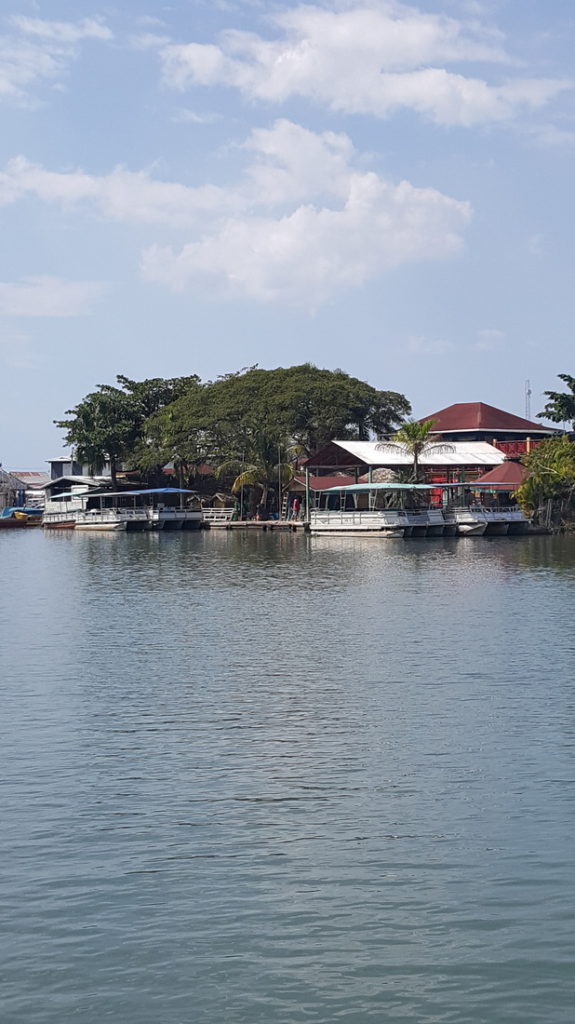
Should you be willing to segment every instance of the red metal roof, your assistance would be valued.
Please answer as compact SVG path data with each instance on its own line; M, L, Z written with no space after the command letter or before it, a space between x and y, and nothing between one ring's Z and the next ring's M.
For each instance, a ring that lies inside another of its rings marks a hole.
M434 420L434 430L440 433L460 431L502 431L536 433L554 433L553 429L536 423L481 402L475 403L456 403L422 419L420 422Z
M527 470L520 463L512 461L505 461L505 462L486 473L473 483L487 485L492 485L502 489L506 487L510 490L518 488L524 481L527 475Z
M340 474L325 476L316 476L310 474L310 486L311 490L318 491L327 489L333 487L351 485L356 483L355 476ZM305 476L296 475L293 479L305 488Z

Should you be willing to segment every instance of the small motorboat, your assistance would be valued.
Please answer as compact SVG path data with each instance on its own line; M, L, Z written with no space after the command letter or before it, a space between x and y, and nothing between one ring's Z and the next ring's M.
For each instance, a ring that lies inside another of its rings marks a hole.
M0 511L0 529L12 529L36 527L42 525L42 510L37 508L17 507L6 507Z

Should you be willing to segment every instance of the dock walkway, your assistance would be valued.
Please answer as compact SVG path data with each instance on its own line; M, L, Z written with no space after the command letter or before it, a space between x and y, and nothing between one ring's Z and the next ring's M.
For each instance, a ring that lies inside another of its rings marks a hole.
M296 520L243 520L229 521L212 521L203 523L203 528L211 530L237 530L252 531L275 532L295 532L300 533L307 532L309 528L308 524L302 521Z

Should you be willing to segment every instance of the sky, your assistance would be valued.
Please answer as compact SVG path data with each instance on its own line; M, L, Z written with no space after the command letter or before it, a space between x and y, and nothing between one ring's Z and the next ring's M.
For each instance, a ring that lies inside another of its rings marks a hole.
M0 23L0 462L9 469L38 469L63 450L62 433L52 424L98 384L113 383L118 373L137 379L198 373L204 380L254 364L267 368L309 361L406 394L419 417L455 402L482 401L524 415L526 381L530 380L532 417L544 406L543 391L562 387L555 375L574 372L573 162L575 153L575 4L570 0L455 0L312 0L308 3L249 0L123 0L122 5L92 0L4 0Z

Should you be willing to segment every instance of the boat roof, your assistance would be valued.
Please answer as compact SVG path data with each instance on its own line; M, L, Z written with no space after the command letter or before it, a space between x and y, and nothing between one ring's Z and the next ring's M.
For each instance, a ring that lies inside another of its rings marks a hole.
M365 483L332 487L326 489L324 493L340 492L357 493L385 490L421 490L428 491L436 489L438 485L432 484L401 483L397 482L385 482L383 483Z
M424 491L462 489L480 491L492 491L501 489L501 485L483 484L472 481L458 481L460 482L422 484L393 482L375 483L365 483L327 488L323 493L357 493L377 491L397 491L412 490Z
M88 494L92 495L95 492L91 489L86 487L86 488L77 490L73 492L63 492L49 497L47 501L52 501L60 499L69 498L74 498L86 496Z
M198 492L187 489L173 488L167 487L165 488L159 488L139 489L135 490L129 489L114 492L105 490L97 494L90 492L90 496L101 497L136 496L168 494L194 494Z

